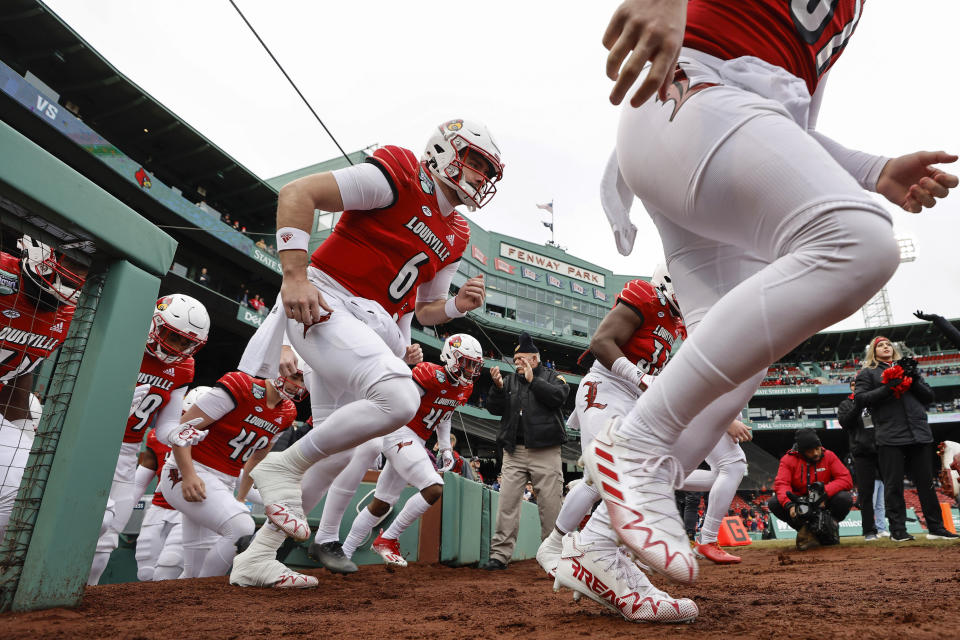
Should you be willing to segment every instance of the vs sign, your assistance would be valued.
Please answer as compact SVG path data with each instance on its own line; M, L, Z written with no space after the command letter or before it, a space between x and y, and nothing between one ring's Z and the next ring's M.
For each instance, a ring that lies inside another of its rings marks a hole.
M37 111L45 115L52 120L56 119L58 112L58 108L42 96L38 95L37 98Z

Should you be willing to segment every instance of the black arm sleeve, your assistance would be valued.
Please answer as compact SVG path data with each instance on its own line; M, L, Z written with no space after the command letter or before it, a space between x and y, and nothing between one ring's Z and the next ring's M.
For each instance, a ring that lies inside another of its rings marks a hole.
M933 324L943 333L945 337L953 343L956 348L960 349L960 331L955 326L942 316L934 315Z
M569 387L566 382L554 373L549 379L535 378L530 382L530 389L540 403L550 409L555 409L561 407L569 394Z
M893 395L893 391L885 384L881 384L874 388L870 376L861 373L857 376L855 386L855 401L858 405L869 407L875 405L888 399Z

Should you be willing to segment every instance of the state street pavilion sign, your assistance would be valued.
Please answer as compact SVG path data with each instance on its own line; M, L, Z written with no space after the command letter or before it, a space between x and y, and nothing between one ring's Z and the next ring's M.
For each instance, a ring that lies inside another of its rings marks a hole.
M587 269L561 261L502 242L500 242L500 256L525 264L537 267L571 278L577 279L601 287L605 287L605 276Z

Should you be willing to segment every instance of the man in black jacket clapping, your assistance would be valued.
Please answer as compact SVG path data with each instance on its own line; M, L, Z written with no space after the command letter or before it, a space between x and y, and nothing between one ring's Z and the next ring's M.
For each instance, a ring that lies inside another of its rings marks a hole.
M522 497L525 484L531 481L536 492L541 524L541 539L549 535L554 526L561 506L563 480L560 447L566 440L565 422L561 410L570 389L562 376L540 364L539 353L529 334L523 332L514 355L515 373L502 376L497 366L490 371L493 382L485 407L493 414L502 416L497 444L503 451L502 478L495 532L491 542L490 559L485 569L504 569L512 555L518 532Z
M907 467L915 483L928 530L928 539L958 538L944 528L939 502L933 487L932 459L933 455L933 435L927 419L926 408L934 399L933 391L923 380L915 361L907 359L900 360L900 353L886 337L878 336L871 343L868 349L864 367L857 376L855 384L855 402L869 409L875 428L880 468L885 488L885 503L892 539L896 541L905 541L914 539L906 532L905 519L906 515L903 491L904 472Z

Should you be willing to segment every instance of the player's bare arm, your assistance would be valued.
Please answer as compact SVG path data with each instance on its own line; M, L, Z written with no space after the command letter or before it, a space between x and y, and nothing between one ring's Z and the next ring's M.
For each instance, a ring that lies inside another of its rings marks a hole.
M615 306L601 321L591 340L589 348L594 357L607 369L612 370L613 364L620 358L626 356L619 346L626 343L643 324L643 318L636 311L626 304L620 303Z
M182 420L180 433L171 438L172 451L183 482L182 491L184 498L190 502L199 502L205 499L205 484L196 473L192 458L191 448L192 444L201 440L203 436L198 436L189 432L206 432L215 421L194 405L182 416ZM175 444L177 438L182 442L191 442L185 446Z
M331 173L321 173L298 179L282 187L278 196L277 224L278 232L278 255L282 264L283 278L281 289L281 297L287 317L309 326L320 321L324 314L332 312L320 293L307 279L307 267L309 263L306 244L312 224L314 210L342 211L343 203L339 188ZM292 245L290 249L282 248L288 243Z
M9 383L0 388L0 405L4 419L10 421L26 419L30 417L29 404L29 396L33 386L33 372L16 377Z
M246 497L253 485L253 480L250 476L250 471L258 465L274 447L272 442L267 447L255 451L244 465L240 482L237 488L236 499L241 502L245 501Z
M936 199L945 198L950 190L958 186L958 177L941 170L932 165L957 162L958 156L941 151L931 152L921 151L894 158L888 161L881 172L877 182L877 191L891 202L911 213L919 213L922 209L935 206Z
M683 38L686 21L686 0L627 0L620 5L611 18L603 38L603 46L609 50L606 67L606 75L615 83L609 99L614 104L619 105L647 63L651 63L651 70L630 99L631 106L639 107L657 91L664 100L666 91L672 81Z
M454 303L458 312L462 314L478 308L483 304L485 297L485 287L482 275L478 275L467 280L455 296ZM437 300L430 302L417 302L415 311L418 322L425 326L431 326L449 321L451 317L446 313L445 306L448 300Z
M138 465L148 469L155 470L158 468L158 460L156 455L153 450L148 447L138 455Z

